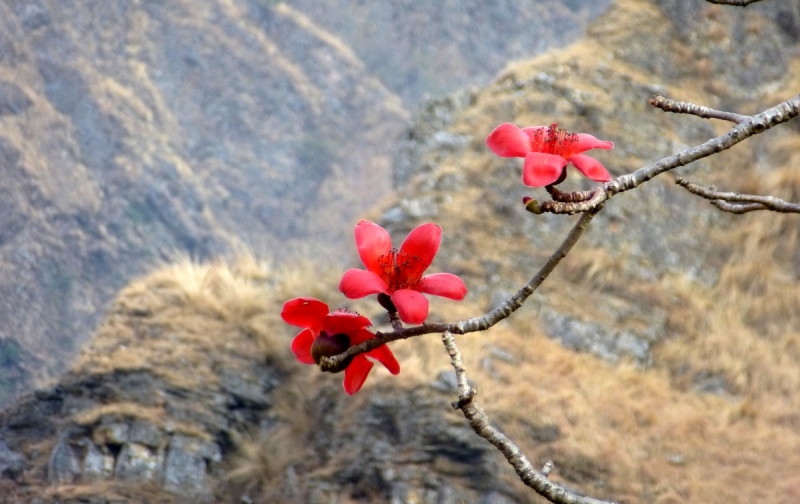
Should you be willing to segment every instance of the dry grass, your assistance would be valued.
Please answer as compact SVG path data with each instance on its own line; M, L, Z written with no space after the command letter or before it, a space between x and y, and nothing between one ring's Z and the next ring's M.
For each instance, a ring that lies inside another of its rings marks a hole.
M269 264L259 261L248 253L234 260L200 264L186 257L179 257L172 263L131 284L122 291L92 343L85 351L77 367L97 373L119 370L151 370L174 385L188 388L216 382L215 366L229 357L252 358L254 354L252 345L256 345L258 354L279 368L286 369L292 359L287 346L294 331L280 320L281 305L292 296L307 295L330 298L331 283L312 282L308 288L299 280L314 277L325 279L325 273L314 272L310 264L274 271Z
M137 403L119 402L114 402L78 412L70 417L74 423L81 426L92 427L105 420L129 420L136 419L145 421L168 432L182 434L206 441L212 441L212 436L199 426L183 422L178 422L167 417L165 410L161 407L148 407Z
M46 488L39 497L44 498L46 502L116 502L158 504L174 504L186 501L181 496L164 492L159 484L152 482L139 483L135 485L112 481L104 481L88 484L60 485Z
M237 452L233 457L231 464L232 469L227 472L227 480L236 494L249 496L254 503L287 502L285 494L284 479L289 468L302 462L307 456L304 447L300 446L291 426L281 424L260 435L244 436L237 441Z

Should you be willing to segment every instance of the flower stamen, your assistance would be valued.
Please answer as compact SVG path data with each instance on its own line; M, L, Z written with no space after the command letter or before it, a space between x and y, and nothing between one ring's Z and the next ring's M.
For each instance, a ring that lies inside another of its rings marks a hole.
M410 289L415 290L426 268L422 260L419 256L409 254L403 250L393 249L388 254L381 255L378 259L379 275L386 283L390 291L394 291L404 289Z

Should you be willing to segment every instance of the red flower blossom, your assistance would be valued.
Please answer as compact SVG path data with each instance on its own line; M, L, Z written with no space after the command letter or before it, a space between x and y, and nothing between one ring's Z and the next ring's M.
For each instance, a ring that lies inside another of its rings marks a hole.
M606 182L611 180L609 173L599 161L582 153L591 149L611 150L614 142L600 140L591 135L582 133L577 134L558 129L556 123L547 126L521 128L509 123L504 123L495 128L486 140L487 146L497 155L503 157L520 157L525 158L523 170L523 183L533 187L542 187L556 183L562 176L567 165L572 164L587 178L600 182Z
M467 289L463 281L455 275L448 273L439 273L422 276L431 263L438 250L441 238L441 227L432 223L423 224L412 230L403 242L399 250L392 248L390 236L385 229L369 221L361 220L355 228L355 238L358 251L366 270L352 269L345 272L339 284L339 289L347 297L353 299L381 293L390 296L401 320L410 324L421 324L428 316L428 300L422 293L436 295L460 301L467 295Z
M365 328L373 324L368 318L345 310L330 312L328 305L314 298L296 298L285 303L281 313L282 319L289 324L304 328L293 340L291 348L298 361L307 364L319 364L321 357L337 355L352 346L374 338L374 334ZM375 349L355 356L345 361L339 369L334 369L330 372L339 372L344 370L344 389L347 394L353 395L361 388L374 364L370 359L380 362L393 374L398 374L400 370L399 365L392 352L385 344Z

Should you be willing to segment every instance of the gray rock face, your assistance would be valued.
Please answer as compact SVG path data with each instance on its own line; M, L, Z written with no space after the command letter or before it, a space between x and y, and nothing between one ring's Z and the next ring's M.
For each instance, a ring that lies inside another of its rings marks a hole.
M68 433L61 437L52 452L48 463L47 472L47 478L50 483L61 484L66 484L73 483L81 473L82 468L74 449L70 443L71 439Z
M664 318L659 323L658 319L654 316L655 325L651 326L645 331L616 331L599 324L585 323L574 318L546 310L541 316L550 337L559 341L566 347L576 351L591 353L610 362L616 362L622 357L630 357L643 366L649 365L651 361L651 346L664 336Z
M320 419L325 421L316 431L315 450L325 463L337 468L335 481L339 487L339 495L400 502L421 502L433 504L440 502L458 502L459 497L475 503L492 492L506 494L504 487L496 478L499 461L491 446L473 433L469 426L445 408L449 401L442 399L453 393L431 394L430 390L407 391L389 390L373 395L355 417L346 422L339 411L344 404L320 404L320 411L326 412ZM354 451L346 448L356 441L361 448Z
M15 115L23 112L29 108L33 103L24 90L17 85L10 82L0 81L0 116L7 115Z
M14 478L20 474L24 467L24 457L20 454L11 450L4 441L0 440L0 476Z
M94 443L89 442L86 450L86 454L83 461L82 480L89 481L105 480L110 478L114 475L115 461L114 455L103 453Z
M211 498L211 491L210 482L206 471L208 463L218 463L221 459L220 449L218 445L181 435L176 435L171 438L169 446L169 451L163 471L164 486L167 490L184 495L192 496L200 500L207 500Z
M164 457L163 452L153 450L146 446L136 443L128 443L123 445L120 453L116 461L114 475L115 478L123 481L135 481L140 482L155 481L158 477L164 464Z

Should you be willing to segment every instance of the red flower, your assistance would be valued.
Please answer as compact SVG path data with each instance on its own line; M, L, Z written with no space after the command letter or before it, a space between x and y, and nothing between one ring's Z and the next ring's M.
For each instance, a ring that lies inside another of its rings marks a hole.
M591 149L611 150L614 142L599 140L591 135L582 133L577 134L558 129L556 122L548 126L521 128L509 123L505 123L498 126L486 139L487 146L497 155L503 157L524 157L523 182L531 187L542 187L556 183L562 177L567 164L572 164L589 179L600 182L607 182L611 180L609 173L599 161L582 153Z
M374 338L374 334L365 328L373 324L368 318L354 313L341 310L330 312L327 304L314 298L297 298L284 303L281 316L286 323L304 328L294 339L291 346L292 351L299 361L306 364L319 364L321 357L337 355L352 346ZM374 364L370 358L382 363L392 374L398 374L400 370L399 365L392 352L385 344L375 349L346 360L340 368L331 371L336 372L344 371L344 389L347 394L353 395L361 388Z
M463 281L455 275L448 273L439 273L421 276L429 266L438 250L441 238L441 227L432 223L423 224L412 230L403 242L399 250L392 248L390 236L387 231L378 225L362 219L355 228L355 238L358 251L366 270L352 269L345 272L339 284L339 290L350 299L360 298L373 294L383 293L390 296L401 320L410 324L421 324L428 316L428 300L422 293L437 295L456 300L461 300L467 295L467 289Z

